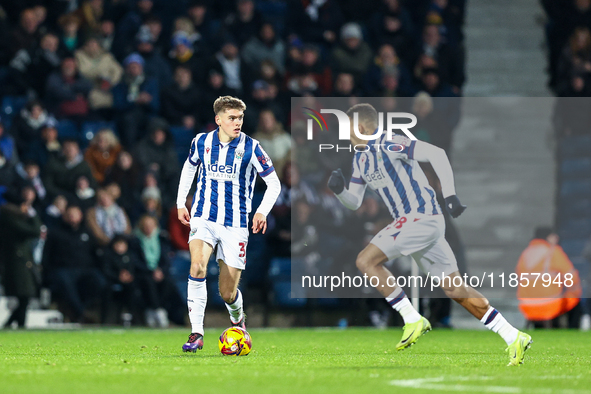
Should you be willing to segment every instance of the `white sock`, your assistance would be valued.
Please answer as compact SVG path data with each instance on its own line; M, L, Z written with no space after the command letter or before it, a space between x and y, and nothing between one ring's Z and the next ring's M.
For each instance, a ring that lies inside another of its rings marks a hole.
M229 304L227 303L225 304L230 316L232 323L238 323L243 317L243 300L242 295L240 290L238 288L236 297L233 303Z
M386 296L386 300L392 307L392 308L399 312L403 319L406 324L410 323L414 323L420 320L421 316L412 305L404 292L401 288L396 288L387 298Z
M489 329L498 334L503 338L508 345L512 344L517 338L519 331L515 328L494 308L491 305L480 321Z
M192 329L191 333L197 333L204 334L204 329L203 325L205 309L207 301L207 295L206 278L194 278L189 275L188 282L188 296L187 301L190 321Z

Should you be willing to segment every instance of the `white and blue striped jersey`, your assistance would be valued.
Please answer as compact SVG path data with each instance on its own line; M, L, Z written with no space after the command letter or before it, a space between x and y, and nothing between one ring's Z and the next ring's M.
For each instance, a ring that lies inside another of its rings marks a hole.
M211 132L199 134L192 141L188 159L188 163L198 167L197 186L191 209L191 217L197 217L226 226L244 228L248 226L248 215L251 210L253 192L257 173L264 177L274 172L272 161L256 140L241 132L239 136L228 143L221 143L218 136L218 129Z
M356 153L353 160L353 168L352 177L350 182L362 185L367 185L380 195L394 219L411 213L438 214L442 212L437 200L435 191L429 184L427 179L419 164L413 157L416 142L402 135L395 135L392 140L388 140L385 133L382 137L375 141L368 143L366 151Z

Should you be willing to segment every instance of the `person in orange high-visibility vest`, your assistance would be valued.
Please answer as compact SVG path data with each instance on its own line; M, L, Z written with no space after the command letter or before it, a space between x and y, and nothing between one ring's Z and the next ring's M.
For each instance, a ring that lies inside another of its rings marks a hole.
M517 292L519 303L519 308L528 321L549 321L571 310L578 304L582 291L578 272L573 265L563 250L558 244L559 237L551 228L541 227L536 229L534 238L520 256L516 269L520 282ZM529 279L528 284L523 278ZM537 277L537 283L533 284Z

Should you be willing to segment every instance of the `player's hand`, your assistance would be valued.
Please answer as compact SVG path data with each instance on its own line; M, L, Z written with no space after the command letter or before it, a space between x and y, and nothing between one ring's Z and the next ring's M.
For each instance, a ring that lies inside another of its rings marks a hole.
M265 234L267 226L267 223L266 218L263 214L259 213L255 213L254 217L253 218L252 229L253 233L257 233L262 230L262 234Z
M186 226L190 227L190 216L188 212L187 208L180 208L177 210L178 214L178 218L181 223Z
M456 218L462 214L463 212L467 207L467 206L461 204L461 203L459 199L456 195L453 195L446 198L445 197L445 202L446 208L450 215L454 218Z
M340 168L331 173L331 175L328 181L328 188L336 194L339 194L344 190L345 186L345 181L344 177Z

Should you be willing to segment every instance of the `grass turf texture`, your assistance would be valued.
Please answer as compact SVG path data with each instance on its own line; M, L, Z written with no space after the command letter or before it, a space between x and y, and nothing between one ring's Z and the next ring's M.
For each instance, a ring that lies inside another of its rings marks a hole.
M519 367L506 367L508 360L504 342L491 332L435 330L425 335L411 348L398 352L393 349L402 334L400 329L383 330L363 329L320 329L250 330L253 340L253 350L247 357L230 357L219 355L217 341L222 329L206 331L204 350L194 353L181 353L181 347L187 336L187 330L103 330L70 331L0 331L0 393L119 393L126 392L149 393L273 393L290 392L321 393L439 392L550 393L591 393L591 334L574 331L532 331L534 344L526 354L525 364Z

